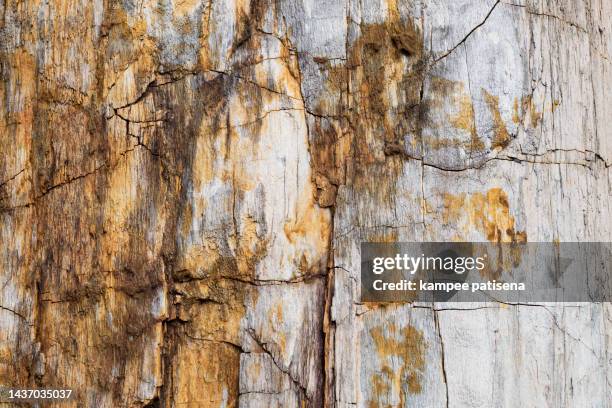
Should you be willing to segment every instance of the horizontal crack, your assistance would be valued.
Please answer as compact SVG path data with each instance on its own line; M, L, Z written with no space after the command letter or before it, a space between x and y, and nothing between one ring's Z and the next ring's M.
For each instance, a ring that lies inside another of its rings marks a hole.
M571 26L584 33L588 35L588 31L584 28L580 26L573 22L564 19L558 16L552 14L536 12L530 9L527 5L523 5L505 2L502 1L501 3L508 6L521 8L525 9L526 12L531 15L551 18L555 19L561 22Z
M506 155L490 157L477 164L461 167L450 167L426 161L424 158L411 155L407 152L394 150L385 152L385 155L390 156L398 155L406 159L422 162L424 166L429 167L448 172L462 172L472 170L479 170L485 167L489 162L496 161L506 161L520 164L524 163L548 165L572 165L581 166L592 170L590 164L597 160L602 161L605 168L609 168L611 164L606 161L600 154L590 151L570 150L554 149L540 155L534 155L521 153L521 156L514 156L507 154ZM572 151L584 153L585 155L592 154L595 160L584 159L584 162L568 161L540 161L534 158L550 154L559 151L573 152Z

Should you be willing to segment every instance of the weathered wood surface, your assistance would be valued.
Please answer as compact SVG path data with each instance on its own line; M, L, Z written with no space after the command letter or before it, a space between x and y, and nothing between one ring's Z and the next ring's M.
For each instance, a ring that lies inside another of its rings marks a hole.
M398 407L610 407L612 387L612 310L609 304L542 305L458 304L372 306L359 303L359 242L369 240L611 241L612 84L612 2L608 0L549 1L329 0L5 1L0 6L0 382L15 387L73 387L77 398L60 406L117 407L145 406L190 407Z

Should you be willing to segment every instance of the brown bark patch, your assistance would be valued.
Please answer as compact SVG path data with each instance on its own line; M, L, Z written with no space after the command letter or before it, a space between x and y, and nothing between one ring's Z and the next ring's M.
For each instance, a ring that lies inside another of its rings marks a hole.
M334 61L316 60L325 79L326 94L338 96L338 99L319 98L309 111L315 113L310 120L310 152L313 159L313 177L318 188L316 198L320 206L326 207L334 205L338 186L347 182L345 173L349 167L357 172L361 171L350 165L365 166L385 163L385 148L390 145L403 145L406 135L413 140L415 146L420 145L420 133L418 128L420 95L425 67L422 32L412 20L400 18L395 5L390 5L388 19L381 23L360 25L360 35L347 49L347 62L338 64ZM391 177L386 177L386 183L392 184ZM348 177L357 177L355 172Z

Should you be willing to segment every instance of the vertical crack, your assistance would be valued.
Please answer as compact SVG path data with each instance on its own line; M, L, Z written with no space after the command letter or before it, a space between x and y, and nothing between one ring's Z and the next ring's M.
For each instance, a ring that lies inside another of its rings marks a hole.
M450 404L449 403L449 396L448 381L446 369L445 364L445 355L443 338L441 332L438 314L437 310L434 307L432 310L434 318L434 321L439 340L440 345L441 361L443 380L445 385L446 399L446 407L448 408Z

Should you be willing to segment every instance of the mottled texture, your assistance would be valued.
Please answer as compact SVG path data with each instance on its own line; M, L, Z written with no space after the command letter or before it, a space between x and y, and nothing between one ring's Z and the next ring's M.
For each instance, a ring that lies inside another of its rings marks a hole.
M0 6L0 383L16 387L71 387L76 397L61 407L361 407L610 406L612 370L612 309L609 304L359 304L359 245L361 241L611 241L612 84L612 0L517 1L413 0L92 0L4 1Z

